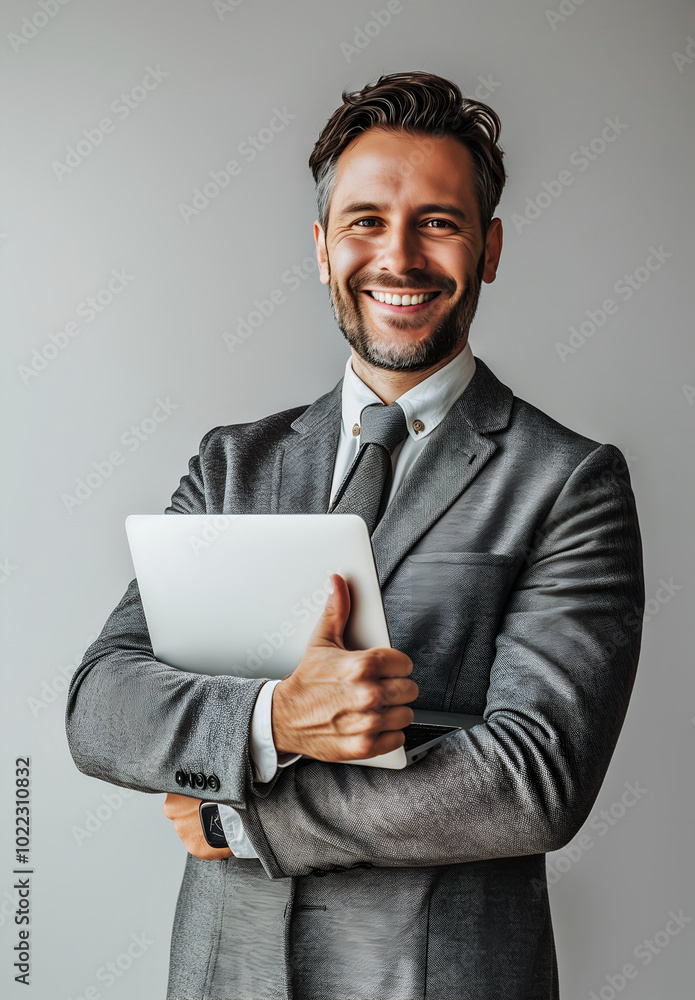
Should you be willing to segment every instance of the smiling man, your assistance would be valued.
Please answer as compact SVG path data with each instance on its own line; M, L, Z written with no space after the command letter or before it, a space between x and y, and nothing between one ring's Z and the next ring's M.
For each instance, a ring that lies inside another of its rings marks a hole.
M625 716L638 661L644 594L640 533L627 467L620 450L572 431L513 394L471 350L468 338L482 283L494 281L502 247L502 222L493 216L505 182L497 114L440 77L418 71L387 76L344 99L321 133L309 162L317 185L318 215L314 228L321 281L328 286L336 322L352 349L342 380L318 401L247 424L217 427L206 434L166 513L361 513L369 527L393 648L350 652L342 640L351 597L340 575L302 660L282 681L196 674L171 668L154 658L135 580L72 679L66 716L69 746L80 770L123 786L168 794L164 808L189 852L174 922L168 1000L271 1000L554 1000L560 995L545 875L545 853L560 848L579 831L599 791ZM415 707L480 715L481 724L450 734L422 760L399 771L343 764L401 747ZM195 788L181 788L180 775L200 776L226 848L211 847L203 834Z
M403 393L450 360L466 346L468 331L477 306L481 280L493 281L503 244L500 219L487 220L484 231L474 189L474 164L470 153L456 138L443 134L429 140L426 153L420 149L421 168L413 169L412 161L417 135L374 126L352 142L340 156L331 201L331 225L318 221L313 224L322 281L329 284L336 322L353 349L352 370L369 385L372 371L400 371L402 376L385 380Z

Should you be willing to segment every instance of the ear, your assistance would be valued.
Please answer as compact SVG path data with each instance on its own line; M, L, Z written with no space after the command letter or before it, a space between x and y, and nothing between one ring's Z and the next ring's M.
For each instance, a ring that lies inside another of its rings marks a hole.
M329 277L328 262L326 249L325 234L318 219L313 223L314 240L315 238L317 260L318 264L320 281L324 284L329 284Z
M503 239L502 221L498 217L491 220L487 231L485 253L485 264L482 277L482 280L487 283L492 283L495 279L498 265L501 254Z

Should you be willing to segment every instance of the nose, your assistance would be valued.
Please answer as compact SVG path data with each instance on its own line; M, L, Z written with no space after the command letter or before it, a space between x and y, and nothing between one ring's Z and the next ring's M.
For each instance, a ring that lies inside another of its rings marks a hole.
M390 225L383 238L377 259L375 263L381 269L392 273L405 275L410 271L414 269L424 270L427 265L427 260L422 250L417 231L405 222Z

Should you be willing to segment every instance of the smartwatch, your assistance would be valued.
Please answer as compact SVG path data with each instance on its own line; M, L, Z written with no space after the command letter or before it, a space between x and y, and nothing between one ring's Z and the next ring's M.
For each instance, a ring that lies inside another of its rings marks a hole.
M199 811L202 829L206 841L212 848L224 848L229 846L225 836L219 813L218 804L214 802L200 802Z

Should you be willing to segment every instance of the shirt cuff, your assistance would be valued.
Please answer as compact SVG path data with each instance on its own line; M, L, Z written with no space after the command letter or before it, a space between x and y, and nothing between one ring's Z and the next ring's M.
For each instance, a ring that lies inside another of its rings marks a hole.
M303 755L286 753L278 755L274 744L272 730L272 698L275 687L281 680L269 680L261 687L252 713L249 750L255 779L258 783L267 783L275 776L277 769L285 767L300 759Z
M218 803L218 808L220 819L227 843L234 856L240 858L258 858L258 855L246 834L239 813L232 807L222 803Z

